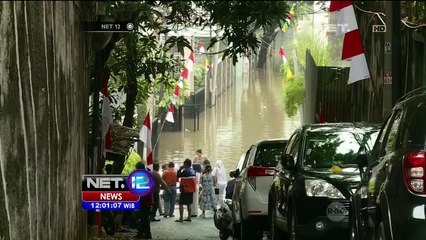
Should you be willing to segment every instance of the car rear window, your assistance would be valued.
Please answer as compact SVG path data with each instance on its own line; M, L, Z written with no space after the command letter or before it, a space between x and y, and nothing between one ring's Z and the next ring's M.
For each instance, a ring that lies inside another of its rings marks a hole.
M420 106L413 111L409 114L407 114L406 122L407 126L402 129L402 143L404 147L418 147L423 148L426 144L426 106Z
M277 143L263 144L259 146L258 146L254 160L254 166L270 167L274 167L276 166L284 151L285 145L285 143L281 142L283 143Z

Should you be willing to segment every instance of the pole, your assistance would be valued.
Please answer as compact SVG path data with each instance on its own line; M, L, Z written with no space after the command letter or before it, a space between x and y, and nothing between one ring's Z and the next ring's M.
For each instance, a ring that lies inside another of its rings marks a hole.
M392 108L392 87L393 81L392 70L392 55L384 53L384 63L383 82L383 101L382 118L385 120L390 113ZM384 38L385 44L384 48L387 44L392 46L393 20L393 3L390 1L386 1L384 2L386 18L385 16L386 29L386 33L381 33L377 32L373 34L384 34Z
M212 76L213 67L215 63L213 63L211 53L211 49L210 47L208 57L210 66L209 70L207 73L207 78L205 92L205 102L208 102L208 107L210 108L212 105L212 96L211 91L212 93L212 86L211 81L213 74ZM210 25L210 39L212 39L212 28Z
M93 102L92 109L92 143L91 141L92 147L92 158L89 164L88 173L92 174L96 173L98 158L99 160L99 135L100 137L99 130L99 100L100 78L101 70L100 55L100 51L95 51L95 67L94 88L92 98ZM96 226L96 222L95 211L88 211L88 220L89 226Z
M157 148L156 148L159 142L159 141L161 134L163 128L166 121L167 120L163 120L162 125L161 123L161 127L159 131L158 137L157 137L155 145L153 147L153 152L155 149L155 152Z
M101 74L100 65L100 52L96 50L95 57L95 69L94 88L92 100L93 100L92 111L92 158L93 156L91 163L90 161L89 169L89 173L95 173L96 166L98 159L99 145L98 147L99 129L99 100L100 78L100 72Z
M401 30L401 1L392 1L392 11L393 15L392 20L393 31L392 38L392 47L391 45L392 53L392 58L393 80L393 94L393 105L396 104L397 100L404 94L402 84L404 80L402 79L401 74L400 68L401 64L401 35L402 37Z

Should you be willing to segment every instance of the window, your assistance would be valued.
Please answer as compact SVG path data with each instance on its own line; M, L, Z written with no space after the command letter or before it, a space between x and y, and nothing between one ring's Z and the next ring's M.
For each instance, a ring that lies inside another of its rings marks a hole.
M252 150L254 147L255 146L251 146L249 150L247 151L245 155L245 159L243 165L242 164L242 169L245 169L247 167L248 161L249 161Z
M298 132L297 132L293 134L290 138L287 145L285 152L287 154L291 154L291 150L293 149L297 135L298 135Z
M399 110L397 110L394 115L392 123L388 136L386 140L385 146L385 150L384 155L394 151L395 149L396 144L399 139L398 136L398 131L401 120L401 111Z
M289 153L293 156L294 162L295 166L298 160L298 152L299 154L301 140L300 135L296 135L295 139L295 143L291 150L291 153Z
M258 146L255 157L254 158L254 166L273 167L275 167L279 161L284 151L285 145L285 143L281 142L275 142L273 143L269 143Z
M407 114L406 120L404 120L405 124L401 131L402 131L401 137L402 139L402 146L409 149L412 148L418 148L423 149L425 145L426 139L426 106L420 104L420 106Z
M360 150L363 149L370 139L372 134L378 131L377 128L354 128L334 128L318 130L310 132L307 132L304 151L303 166L308 169L319 168L329 168L335 165L343 167L349 167L356 164L356 157Z
M392 115L388 117L388 118L385 122L378 136L371 155L371 159L368 160L371 160L373 162L378 160L382 156L383 143L390 124L391 123Z

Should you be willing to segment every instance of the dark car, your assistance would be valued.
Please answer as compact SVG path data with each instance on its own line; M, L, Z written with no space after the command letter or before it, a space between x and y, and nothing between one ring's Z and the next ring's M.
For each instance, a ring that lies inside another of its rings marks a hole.
M424 185L426 178L425 170L426 166L426 88L421 88L408 94L398 101L389 117L383 125L375 144L370 158L366 157L360 158L360 166L366 168L359 186L351 199L352 201L350 214L352 234L352 239L389 239L422 240L426 239L426 189Z
M282 239L282 235L288 235L291 240L312 237L316 239L339 239L349 238L349 199L360 180L359 170L357 166L357 155L370 151L380 128L378 124L360 123L331 123L329 124L316 124L306 125L295 131L291 137L281 160L276 168L277 172L269 192L269 218L272 239Z

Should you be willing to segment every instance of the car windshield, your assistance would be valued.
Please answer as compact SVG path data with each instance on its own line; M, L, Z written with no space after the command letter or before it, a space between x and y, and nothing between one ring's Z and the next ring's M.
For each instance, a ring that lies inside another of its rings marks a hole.
M353 130L351 131L340 131L326 132L322 131L314 132L308 132L305 147L305 156L303 159L303 167L310 169L329 168L335 165L341 167L356 167L356 157L360 152L369 154L378 134L378 130L372 131L360 131Z

